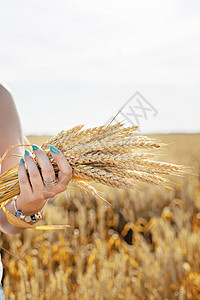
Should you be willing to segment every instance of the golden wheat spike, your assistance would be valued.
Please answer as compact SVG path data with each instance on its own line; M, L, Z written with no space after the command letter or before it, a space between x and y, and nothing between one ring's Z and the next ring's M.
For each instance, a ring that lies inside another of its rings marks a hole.
M96 127L83 130L83 125L76 126L66 131L63 131L49 140L42 144L41 148L45 150L53 166L56 173L58 172L58 167L50 153L47 149L49 145L53 145L63 152L71 166L73 171L73 181L84 179L117 188L135 188L135 182L140 181L152 184L165 184L167 180L158 175L166 174L168 175L181 173L182 167L177 165L154 161L151 159L156 156L155 153L149 153L150 149L156 149L163 146L155 140L144 136L137 136L134 131L138 128L134 126L124 128L122 123L118 123L114 125ZM0 176L0 202L5 201L20 193L20 189L18 179L17 169L6 172ZM34 158L40 170L36 157Z

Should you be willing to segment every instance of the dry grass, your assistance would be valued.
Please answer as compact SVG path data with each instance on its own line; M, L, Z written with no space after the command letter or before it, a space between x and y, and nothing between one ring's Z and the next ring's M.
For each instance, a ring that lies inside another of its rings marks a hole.
M4 247L20 258L24 265L7 253L3 252L4 275L3 286L6 299L94 299L178 299L200 299L200 179L200 135L173 135L157 137L163 142L171 143L162 153L169 153L169 157L163 155L162 160L171 161L193 167L193 171L199 176L188 175L183 178L172 178L174 191L161 186L152 186L146 185L138 191L120 190L95 185L104 195L105 199L111 203L112 207L90 195L86 195L82 190L70 190L70 194L64 193L51 200L45 211L45 219L41 223L54 224L70 224L72 228L61 231L45 232L27 230L22 234L11 237L2 234L2 243ZM33 143L42 144L34 140L29 141Z

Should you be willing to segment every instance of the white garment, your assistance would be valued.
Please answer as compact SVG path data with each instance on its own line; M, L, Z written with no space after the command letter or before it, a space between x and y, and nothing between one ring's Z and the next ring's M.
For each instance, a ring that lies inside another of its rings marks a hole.
M0 257L0 284L1 284L3 273L3 266L1 260L1 254Z
M1 253L0 256L0 284L1 284L3 273L3 266L1 260ZM1 163L0 165L0 175L1 173Z

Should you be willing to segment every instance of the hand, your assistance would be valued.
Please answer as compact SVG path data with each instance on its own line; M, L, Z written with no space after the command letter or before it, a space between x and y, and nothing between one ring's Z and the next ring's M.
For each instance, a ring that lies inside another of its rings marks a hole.
M62 192L66 190L68 184L72 177L72 169L65 157L63 153L56 148L50 145L51 154L57 163L59 169L58 176L58 180L56 184L52 186L48 186L44 184L43 179L48 182L55 180L55 173L52 165L48 157L44 151L36 145L32 146L35 155L40 166L41 167L42 177L41 176L37 166L30 152L27 150L25 150L24 160L22 157L20 163L18 167L18 178L20 186L20 193L17 199L17 209L19 209L24 213L32 213L40 211L46 202L48 198L52 198L57 194ZM27 175L25 164L26 164L29 175L30 183Z

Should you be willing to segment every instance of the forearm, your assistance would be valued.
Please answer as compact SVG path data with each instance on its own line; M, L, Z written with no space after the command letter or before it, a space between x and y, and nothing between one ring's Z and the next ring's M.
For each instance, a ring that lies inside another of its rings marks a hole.
M22 128L19 116L13 99L11 94L4 88L0 84L0 157L2 157L7 149L11 146L23 144L23 135ZM8 152L6 157L11 156L3 161L1 167L1 174L8 170L15 165L19 163L19 157L12 155L13 154L23 155L24 151L24 147L18 147L12 148Z
M23 137L21 125L19 116L16 109L15 104L10 93L6 89L0 85L0 157L2 157L4 153L10 146L23 144ZM11 148L6 155L7 159L3 161L1 167L0 174L3 173L19 163L19 157L13 155L11 154L15 154L23 156L24 151L24 147L17 147L15 148ZM9 223L3 210L0 208L0 230L8 234L12 234L19 233L25 229L14 226ZM12 200L5 206L11 213L15 212Z
M21 233L25 228L15 226L8 222L7 218L3 210L1 208L0 213L0 218L1 222L0 223L1 227L1 231L2 231L7 234L13 235L14 234ZM12 199L5 207L10 213L14 214L16 211L16 209L14 205L14 200ZM32 214L33 213L38 213L38 211L32 211L34 212L27 213L24 214L27 215L31 216ZM28 223L31 225L35 225L38 221L39 219L36 220L36 221ZM43 210L45 206L44 204L44 207L41 209Z
M59 170L57 178L52 164L45 151L36 145L33 145L32 150L40 166L40 171L33 156L27 149L24 153L24 147L17 147L10 149L8 154L9 158L7 160L3 160L1 173L3 173L15 166L18 168L18 179L20 188L20 192L16 201L16 210L12 199L6 206L7 210L14 214L18 210L17 216L25 219L23 220L31 225L41 217L41 211L47 202L47 198L52 198L56 195L66 190L68 184L72 177L72 169L63 153L58 149L52 146L50 148L50 152L52 157L57 163ZM0 86L0 156L2 156L9 146L23 144L23 138L21 124L14 102L10 93ZM24 229L13 225L9 223L2 209L0 211L0 228L4 233L11 234L21 233ZM17 156L10 156L12 154L17 154ZM28 215L32 217L30 218L24 217Z
M0 213L0 221L1 231L7 234L13 235L14 234L20 233L25 230L23 229L25 228L17 227L9 223L3 210L1 208ZM13 200L11 200L5 207L7 210L13 214L15 213L15 210Z

